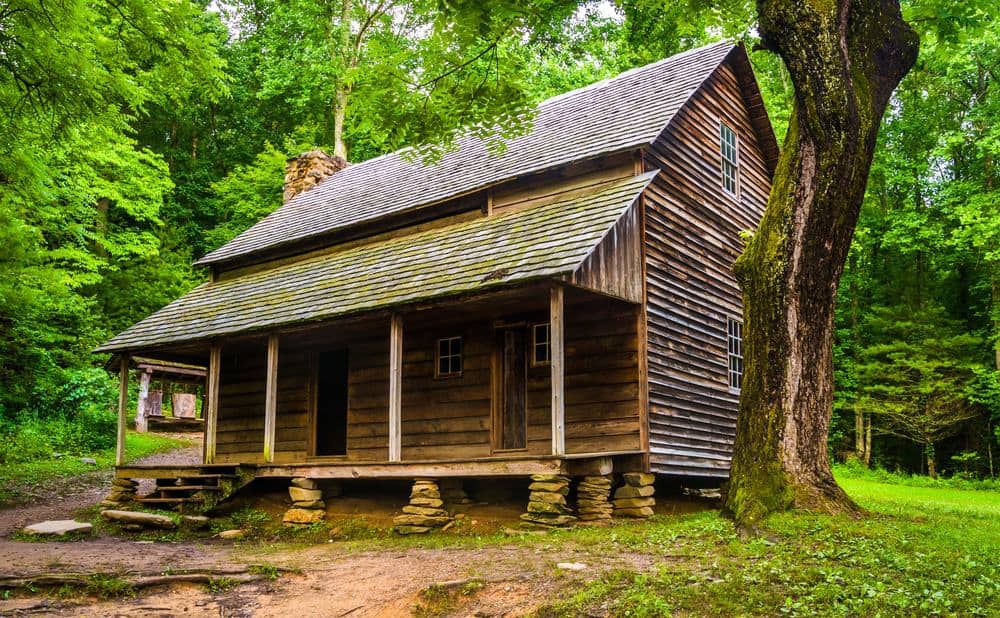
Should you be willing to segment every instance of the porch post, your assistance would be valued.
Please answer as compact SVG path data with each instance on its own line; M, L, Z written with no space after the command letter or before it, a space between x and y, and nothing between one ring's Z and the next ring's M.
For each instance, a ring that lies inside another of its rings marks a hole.
M551 415L552 455L565 455L564 363L564 291L562 287L556 286L551 289L550 298L550 357L551 385Z
M115 463L117 467L125 464L126 420L126 412L128 404L129 355L123 353L120 358L119 383L119 392Z
M276 429L277 381L279 342L278 335L270 334L267 341L267 366L265 400L265 413L263 453L264 461L268 463L272 462L274 458L275 439Z
M221 365L221 344L213 342L210 346L209 360L206 377L205 398L205 405L203 410L204 428L205 433L204 440L204 464L213 464L216 453L216 440L219 394L220 371Z
M403 322L401 314L395 313L391 316L390 331L389 401L388 418L388 448L389 462L401 462L401 409L403 344Z
M136 424L136 432L147 432L147 420L146 416L147 406L147 401L151 376L151 370L147 369L142 371L140 378L137 407Z

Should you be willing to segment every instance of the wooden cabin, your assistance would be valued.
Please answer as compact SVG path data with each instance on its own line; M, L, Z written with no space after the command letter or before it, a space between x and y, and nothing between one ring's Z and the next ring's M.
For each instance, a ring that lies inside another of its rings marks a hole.
M516 476L593 469L721 479L728 474L742 370L740 294L730 268L741 249L740 232L755 229L765 206L779 151L744 47L718 42L542 102L529 133L506 141L506 150L496 155L479 139L465 138L433 165L399 152L352 165L316 152L290 162L285 205L197 263L210 269L211 279L99 347L121 357L123 379L131 355L207 366L204 464L241 465L258 477L383 478ZM137 468L120 473L143 477Z

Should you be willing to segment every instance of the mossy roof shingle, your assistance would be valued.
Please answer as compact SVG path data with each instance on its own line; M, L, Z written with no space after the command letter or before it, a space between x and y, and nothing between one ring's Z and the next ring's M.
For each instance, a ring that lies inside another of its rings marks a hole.
M126 330L97 349L104 352L144 348L316 321L424 300L490 289L574 272L636 200L656 172L595 186L590 191L546 204L351 247L229 279L205 283Z
M198 263L207 264L232 260L432 204L526 174L651 143L662 131L678 111L735 47L729 43L717 43L677 55L590 86L555 97L539 104L530 132L506 141L506 150L500 155L491 154L482 140L470 137L460 139L455 150L447 153L436 163L429 166L394 153L348 167L299 195L219 249L204 256Z

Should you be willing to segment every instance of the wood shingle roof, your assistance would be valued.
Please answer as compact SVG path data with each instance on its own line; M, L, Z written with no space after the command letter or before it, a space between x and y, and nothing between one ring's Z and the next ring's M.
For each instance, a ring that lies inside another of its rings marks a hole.
M588 191L564 197L552 203L471 220L384 240L376 240L229 279L205 283L105 343L96 351L111 352L206 339L219 336L317 321L371 310L571 274L576 271L593 250L636 201L656 171L591 187Z
M482 140L469 137L460 139L455 149L430 166L394 153L348 167L293 199L225 245L203 257L198 264L226 262L438 203L503 181L577 161L633 148L653 142L686 101L736 47L724 42L688 51L596 84L549 99L539 105L530 132L506 141L506 150L500 155L491 154Z

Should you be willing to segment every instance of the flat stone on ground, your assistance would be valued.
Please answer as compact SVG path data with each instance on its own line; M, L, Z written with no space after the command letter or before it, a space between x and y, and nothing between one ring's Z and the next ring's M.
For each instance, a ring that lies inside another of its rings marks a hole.
M238 539L242 538L245 534L243 530L239 529L233 529L229 530L223 531L217 534L218 537L224 539Z
M556 564L556 568L561 570L565 570L580 571L588 569L587 564L575 562L561 562Z
M108 520L126 524L137 524L146 527L165 529L172 529L176 528L176 523L169 517L162 515L150 513L133 511L115 510L110 509L101 511L101 516Z
M23 530L24 534L46 536L60 536L73 533L90 533L93 526L89 523L79 522L72 520L50 520L26 526Z
M291 508L286 511L283 518L283 523L300 524L310 524L324 521L325 517L325 511L316 509Z

